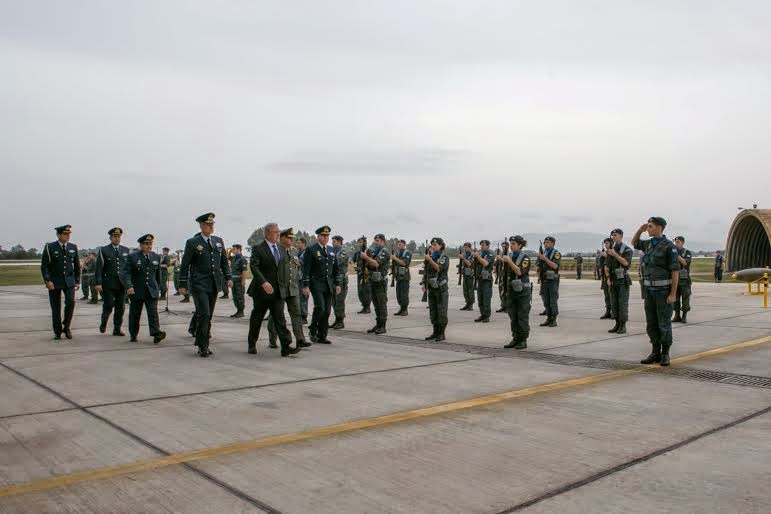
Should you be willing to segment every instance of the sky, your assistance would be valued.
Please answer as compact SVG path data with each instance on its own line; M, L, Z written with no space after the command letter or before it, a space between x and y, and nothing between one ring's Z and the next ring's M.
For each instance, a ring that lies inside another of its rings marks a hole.
M668 219L668 233L722 246L738 207L771 207L771 3L764 1L461 1L444 0L336 1L76 1L0 0L0 179L0 215L6 222L0 245L35 247L55 238L53 226L73 224L73 241L86 248L105 243L109 227L122 226L129 242L149 231L159 244L179 248L197 229L196 216L213 210L217 216L217 231L227 243L244 242L253 229L269 221L308 230L327 224L347 239L378 232L420 241L438 234L451 242L518 233L605 232L618 225L631 233L651 215Z

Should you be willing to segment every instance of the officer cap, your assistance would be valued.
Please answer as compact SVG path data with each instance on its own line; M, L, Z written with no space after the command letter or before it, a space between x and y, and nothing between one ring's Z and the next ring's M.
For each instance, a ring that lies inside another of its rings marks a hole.
M315 232L316 235L328 235L332 232L330 227L325 225L318 228Z
M65 225L61 226L55 228L56 233L59 234L67 234L71 233L71 225L67 224L69 225Z
M522 247L526 246L527 245L527 241L520 235L514 235L516 236L511 236L509 239L510 242L513 242L518 244Z
M384 234L380 233L379 233L375 235L374 238L375 239L385 240L386 239Z
M113 227L108 231L108 235L111 236L120 236L124 233L123 232L122 228L118 227Z
M544 242L549 241L553 243L556 243L556 239L552 236L548 236L544 238Z
M484 244L489 246L490 245L490 241L485 239L484 239L480 241L480 244Z
M667 224L666 220L662 217L655 216L648 219L648 222L653 223L664 228L665 228Z
M232 245L233 248L242 249L242 245L236 243Z
M405 240L404 239L400 239L399 238L398 243L405 244L405 245L407 244Z
M196 218L197 223L203 223L214 224L215 222L215 214L210 212L208 213L203 214Z
M677 236L673 239L676 241L678 241L678 240L684 243L685 243L685 238L682 236Z
M164 247L161 249L165 252L171 251L170 250L170 248L168 247Z
M342 236L340 235L336 235L332 237L332 239L338 241L342 243L344 240Z
M296 236L295 235L292 227L285 229L280 232L280 237L286 237L292 239Z
M623 236L624 233L622 229L620 228L614 228L610 233L611 235L615 233L616 233Z
M440 237L435 237L431 239L431 244L438 244L442 245L444 244L444 240Z
M463 247L468 247L470 248L472 246L470 242L464 242Z
M147 234L140 236L137 240L138 243L152 243L154 240L154 236L151 234Z

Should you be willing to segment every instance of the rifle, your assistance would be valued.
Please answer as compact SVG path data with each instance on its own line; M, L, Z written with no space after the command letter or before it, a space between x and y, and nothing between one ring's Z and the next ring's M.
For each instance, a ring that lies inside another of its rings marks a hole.
M396 270L396 263L392 258L391 261L391 280L390 287L395 287L395 279L397 271ZM394 254L394 248L392 243L391 248L391 256L395 255Z
M538 261L538 266L539 283L540 283L544 280L545 274L545 269L543 263L543 262L540 258ZM543 241L539 240L539 255L543 255L544 253L543 245Z
M474 289L476 289L479 278L477 275L478 267L479 269L478 262L476 259L472 257L473 272L474 284ZM474 241L473 244L473 253L477 253L476 241Z
M499 289L501 298L502 308L507 308L508 289L509 285L507 277L509 268L508 264L504 262L500 262L499 277ZM507 245L502 251L502 255L505 256L509 254L509 248ZM508 239L504 236L504 242Z
M365 285L368 279L368 268L360 254L358 257L357 267L360 272L358 279L358 287ZM364 238L360 248L360 252L366 253L367 249L367 243L366 238Z
M500 243L496 249L496 261L494 265L494 269L495 277L494 283L495 285L499 284L500 272L500 264L501 264L498 260L498 258L501 254Z
M428 278L428 271L429 265L427 261L424 261L424 268L421 272L423 279L421 283L424 287L422 288L424 289L422 297L421 302L427 302ZM430 250L429 249L429 243L427 239L425 242L425 255L429 255Z

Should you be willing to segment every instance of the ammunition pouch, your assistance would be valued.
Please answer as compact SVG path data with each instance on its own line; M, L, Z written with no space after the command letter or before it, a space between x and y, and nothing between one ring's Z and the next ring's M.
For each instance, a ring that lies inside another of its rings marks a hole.
M483 280L490 280L492 277L492 273L488 270L484 269L480 271L480 279Z
M407 268L402 266L398 266L396 270L397 272L397 276L400 278L404 278L407 274Z
M523 282L521 279L512 279L510 282L510 286L513 292L518 293L522 291L523 291L524 287Z
M469 267L464 267L463 270L463 275L466 277L471 277L473 274L473 269Z
M557 278L558 278L558 274L556 271L552 270L546 270L544 274L545 281L546 280L553 280Z
M371 280L375 282L379 282L383 280L383 276L381 272L377 271L373 271L370 275Z

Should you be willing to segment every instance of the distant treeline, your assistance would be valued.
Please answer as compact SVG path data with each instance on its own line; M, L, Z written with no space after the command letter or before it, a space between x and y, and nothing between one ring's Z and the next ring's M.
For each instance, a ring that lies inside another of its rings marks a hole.
M36 259L42 257L37 248L25 249L23 245L18 244L13 246L9 250L0 246L0 260L15 260Z

